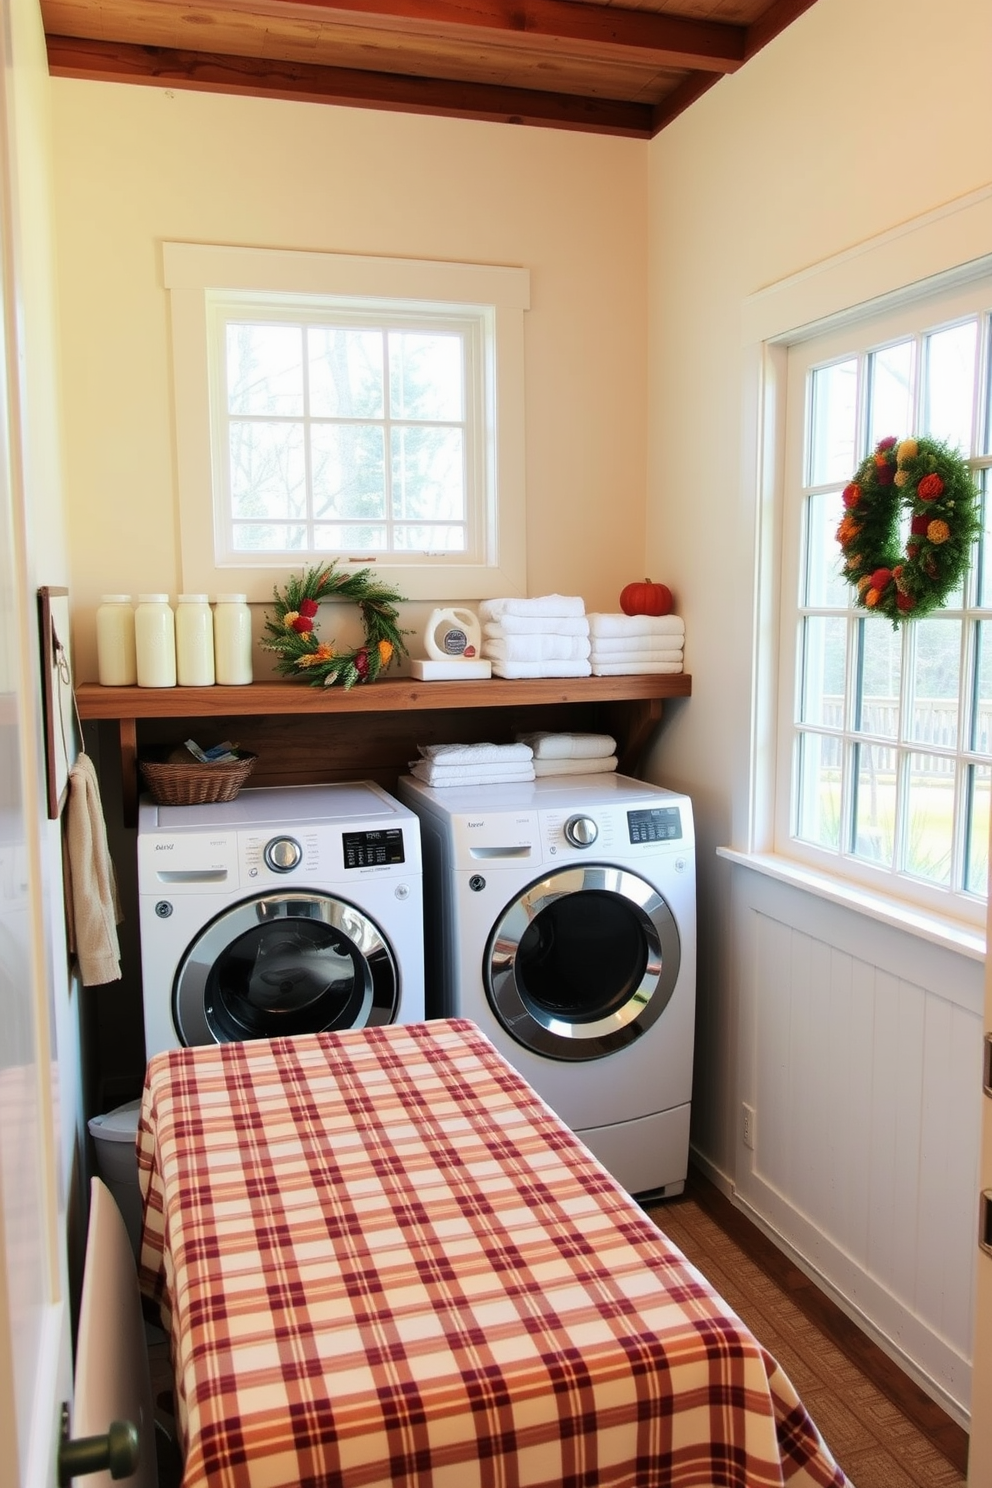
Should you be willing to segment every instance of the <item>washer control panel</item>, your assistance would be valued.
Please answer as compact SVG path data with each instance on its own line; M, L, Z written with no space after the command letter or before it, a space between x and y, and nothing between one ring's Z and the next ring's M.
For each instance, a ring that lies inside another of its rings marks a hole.
M611 803L570 811L549 811L541 813L542 831L546 861L553 861L573 853L590 851L599 859L626 852L632 847L649 852L673 848L677 845L691 847L691 832L687 833L680 806L672 805L619 808Z

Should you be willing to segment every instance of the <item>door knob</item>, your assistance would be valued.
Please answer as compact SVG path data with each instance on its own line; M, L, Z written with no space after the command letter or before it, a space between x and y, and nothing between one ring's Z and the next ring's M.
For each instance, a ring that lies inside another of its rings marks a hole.
M80 1438L71 1441L68 1436L69 1420L68 1405L62 1404L62 1432L58 1452L58 1488L65 1488L74 1478L109 1470L112 1479L117 1480L133 1476L139 1466L140 1444L138 1428L129 1421L112 1421L105 1435Z

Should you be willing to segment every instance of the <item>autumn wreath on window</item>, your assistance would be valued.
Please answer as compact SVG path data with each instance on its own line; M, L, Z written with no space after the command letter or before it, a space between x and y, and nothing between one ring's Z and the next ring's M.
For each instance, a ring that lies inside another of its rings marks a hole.
M894 623L922 617L943 605L958 586L969 564L972 545L979 533L979 494L966 461L942 442L922 437L902 439L883 438L863 461L842 494L845 511L836 533L843 555L842 575L854 589L856 605L886 617ZM902 526L908 517L908 533Z
M318 686L342 685L346 690L357 684L372 682L406 650L402 635L409 633L398 629L396 604L402 602L404 597L373 579L368 568L349 574L338 573L335 561L328 565L315 567L289 580L283 593L274 588L275 614L266 616L262 648L279 656L276 668L280 674ZM335 599L354 601L361 612L364 629L364 642L354 650L338 650L333 643L318 640L317 619L321 602Z

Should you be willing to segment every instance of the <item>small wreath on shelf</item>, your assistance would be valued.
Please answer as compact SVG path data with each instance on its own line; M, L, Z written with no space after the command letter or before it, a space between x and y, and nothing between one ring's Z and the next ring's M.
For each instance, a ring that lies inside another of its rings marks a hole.
M336 561L327 565L314 567L290 579L283 593L274 588L275 616L267 615L261 647L279 656L276 668L280 674L318 686L342 685L346 690L357 684L372 682L406 649L402 636L409 633L398 629L396 604L404 599L397 592L373 579L368 568L349 574L338 574ZM315 625L321 600L342 599L354 601L361 611L365 637L361 647L348 651L336 650L332 644L318 641Z
M899 440L888 436L863 460L842 495L845 512L836 533L843 555L842 575L856 591L855 603L862 608L889 618L895 627L902 621L920 618L942 606L959 584L969 564L972 545L979 532L979 494L966 461L944 443L924 437ZM909 532L903 549L900 545L900 520L905 512L909 518Z

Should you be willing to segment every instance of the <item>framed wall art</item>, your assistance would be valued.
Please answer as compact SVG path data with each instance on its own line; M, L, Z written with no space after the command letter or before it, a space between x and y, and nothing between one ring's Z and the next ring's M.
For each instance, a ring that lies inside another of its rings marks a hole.
M38 601L48 817L54 820L60 816L67 798L69 773L82 746L75 706L69 637L69 601L67 588L44 586L38 590Z

